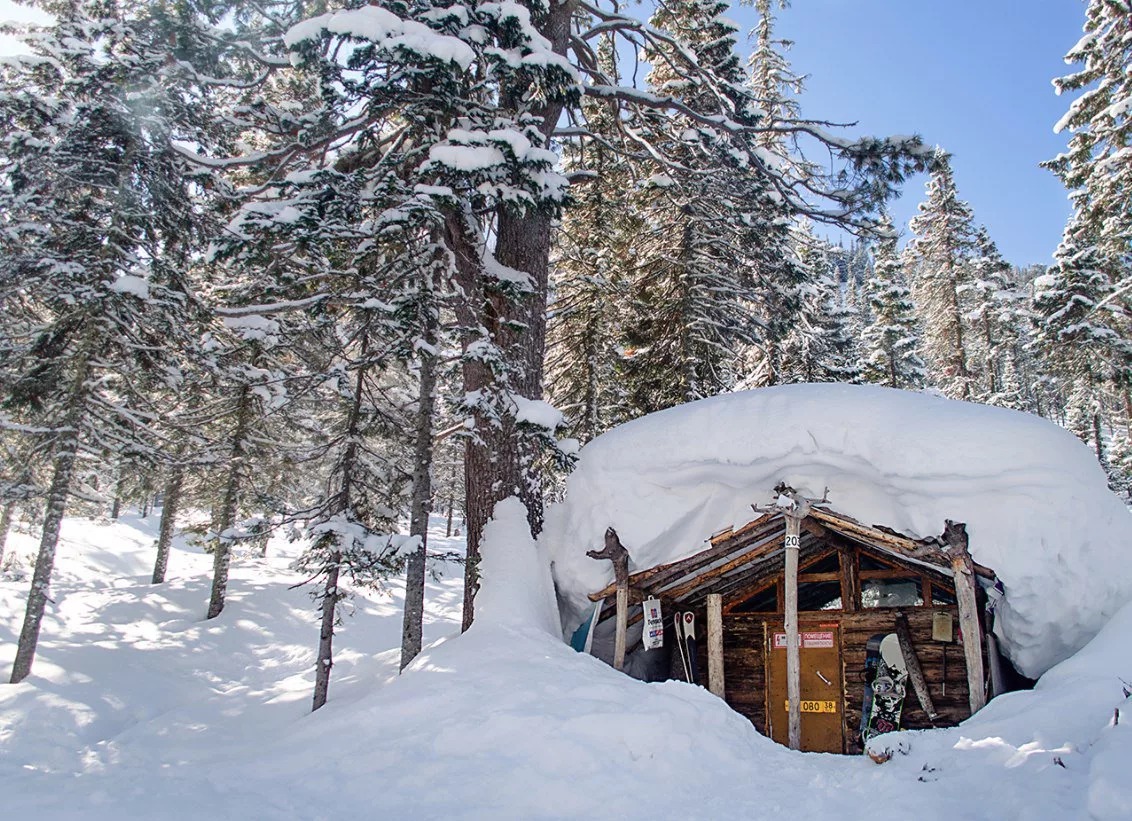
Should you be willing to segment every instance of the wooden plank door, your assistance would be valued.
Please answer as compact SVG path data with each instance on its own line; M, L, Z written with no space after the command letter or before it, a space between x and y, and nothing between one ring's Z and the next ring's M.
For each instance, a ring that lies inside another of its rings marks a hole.
M801 721L801 750L817 752L843 752L843 696L839 633L838 625L822 624L800 626L800 677L802 710ZM782 626L770 624L766 628L767 690L767 722L771 739L785 745L788 741L788 719L785 634Z

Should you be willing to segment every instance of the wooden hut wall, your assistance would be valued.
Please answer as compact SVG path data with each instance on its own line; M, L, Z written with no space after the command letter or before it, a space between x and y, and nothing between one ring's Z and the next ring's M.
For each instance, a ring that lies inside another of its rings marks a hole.
M909 680L902 715L902 729L916 729L954 725L970 716L966 666L962 644L957 641L943 643L932 641L932 620L935 613L948 612L958 622L957 607L934 606L929 608L908 608L900 610L907 616L914 649L921 665L934 706L940 717L934 726L923 711ZM846 753L860 753L859 737L862 703L865 685L864 674L867 641L875 634L895 632L895 609L877 609L843 614L840 618L845 699L843 716Z
M957 607L936 605L931 607L894 609L873 609L856 612L820 611L799 614L802 627L821 622L838 622L841 647L843 693L842 710L844 753L860 753L859 732L864 691L864 673L867 641L875 634L895 632L895 613L902 612L907 616L912 640L936 710L941 716L934 726L954 725L969 716L966 668L962 646L958 641L944 644L932 640L932 620L935 613L948 612L957 622ZM766 734L766 697L765 635L774 630L781 630L781 615L733 613L724 617L724 659L726 690L725 699L731 707L749 719L760 732ZM921 729L933 726L919 704L910 681L903 709L903 729ZM705 669L705 657L701 662L701 669Z

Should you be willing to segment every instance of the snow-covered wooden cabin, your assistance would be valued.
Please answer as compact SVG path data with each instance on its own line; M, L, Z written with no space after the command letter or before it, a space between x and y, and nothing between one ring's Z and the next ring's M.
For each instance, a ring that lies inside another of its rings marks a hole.
M788 561L797 560L798 747L849 752L858 751L869 639L901 632L923 679L918 689L909 678L900 727L913 728L958 723L995 692L992 677L1002 654L1004 687L1015 674L1033 680L1083 646L1132 594L1122 552L1112 546L1132 543L1132 515L1110 491L1093 454L1074 435L1043 419L1017 412L869 385L789 385L715 397L636 419L586 444L560 503L550 508L539 544L551 564L565 635L574 637L603 602L593 635L593 654L612 663L617 660L617 580L624 581L626 673L648 680L684 678L673 653L642 650L641 600L659 597L667 628L675 610L695 614L700 676L762 732L789 742L788 687L789 602ZM625 550L622 570L587 555L601 548L610 529ZM783 482L814 503L800 517L773 492ZM709 634L715 633L721 653L708 654ZM998 603L988 619L987 595ZM944 532L947 520L966 524Z
M666 645L648 653L659 658L651 665L640 656L640 630L633 631L638 674L653 678L687 678L674 650L674 613L695 613L698 679L772 739L788 745L789 610L788 544L797 544L795 586L800 722L799 748L806 751L855 753L861 751L862 710L866 701L866 656L870 638L895 634L909 675L899 728L908 729L951 726L968 717L1007 684L993 635L987 632L986 587L994 584L994 572L970 560L964 525L949 523L942 537L920 541L813 505L797 518L798 540L789 539L793 511L772 509L740 527L713 535L703 550L683 559L640 570L626 577L626 628L634 628L644 615L640 604L651 597L661 601ZM602 605L597 629L616 630L616 580L589 597Z

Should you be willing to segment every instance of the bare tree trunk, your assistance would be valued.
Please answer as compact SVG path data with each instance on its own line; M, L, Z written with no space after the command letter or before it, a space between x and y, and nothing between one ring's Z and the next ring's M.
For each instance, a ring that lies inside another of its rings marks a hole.
M206 618L215 618L224 608L231 553L229 541L225 535L234 525L238 510L239 493L246 455L245 449L253 402L250 388L245 384L240 390L238 401L236 425L233 435L228 476L219 521L215 522L217 537L214 544L214 557L213 578L209 605Z
M10 681L18 684L30 674L46 604L60 530L72 478L78 443L78 435L73 423L59 442L55 458L53 479L48 494L41 539L17 650ZM77 413L71 416L77 421Z
M423 286L426 290L423 310L425 314L424 340L427 345L420 347L419 394L416 416L413 475L413 488L411 504L410 535L418 537L419 543L416 550L409 556L406 569L406 583L400 670L404 669L420 651L422 646L428 523L432 496L431 468L433 459L433 433L435 409L436 373L437 317L432 297L432 282L426 281Z
M183 468L178 464L173 467L167 479L164 490L164 496L155 564L151 584L159 584L165 581L172 538L174 534L176 517L178 510L183 482Z
M1105 456L1102 435L1101 420L1099 412L1092 415L1092 426L1095 450L1098 461L1103 465L1105 462Z
M2 568L5 554L6 542L10 529L12 521L15 502L13 501L4 505L2 513L0 513L0 568Z
M327 701L330 675L333 662L332 651L337 604L343 597L339 590L339 582L342 554L339 549L331 555L326 574L326 582L322 598L322 615L312 712L324 705ZM342 457L340 471L341 481L337 499L332 506L332 512L342 513L350 510L355 466L357 462L359 429L368 363L369 338L367 329L362 334L354 394L348 416L346 435L346 447Z
M454 497L450 494L448 501L446 531L446 538L450 538L452 536L453 528L454 502Z
M341 553L334 553L327 575L322 601L322 615L320 637L312 711L317 710L326 703L331 669L333 665L332 654L332 647L336 614L336 606L340 598L338 584Z

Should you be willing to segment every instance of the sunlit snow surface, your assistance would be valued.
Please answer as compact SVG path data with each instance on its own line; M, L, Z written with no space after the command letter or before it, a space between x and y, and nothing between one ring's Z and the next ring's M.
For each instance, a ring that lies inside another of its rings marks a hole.
M808 496L820 497L827 487L831 509L867 523L888 526L919 538L941 534L946 518L967 523L973 558L996 571L1007 589L995 629L1019 670L1034 678L1084 645L1132 596L1132 516L1108 487L1094 454L1071 433L1037 416L923 394L866 386L824 384L784 386L722 396L685 405L632 421L594 440L581 451L579 465L567 482L565 502L548 511L544 542L553 561L556 584L567 602L563 626L570 631L581 619L588 595L612 580L611 564L587 558L584 551L600 547L606 527L615 526L636 570L682 558L703 550L705 537L755 518L750 505L769 505L775 485L783 480Z
M186 549L175 549L166 585L148 585L157 519L110 524L68 519L34 675L20 685L0 684L0 786L5 818L100 819L686 819L875 818L1127 819L1132 813L1127 765L1132 758L1132 712L1117 677L1132 672L1132 609L1125 610L1090 646L1046 675L1036 691L997 700L971 722L950 730L879 737L896 752L882 767L863 757L792 753L757 734L749 723L703 689L679 682L645 685L563 645L546 615L546 566L515 554L530 542L516 534L520 511L508 509L488 539L522 541L485 559L485 619L458 637L461 582L457 567L428 586L426 651L401 677L396 674L401 624L401 590L360 598L338 633L329 704L313 715L309 711L318 628L315 610L287 566L292 546L275 540L266 560L242 559L233 566L229 604L218 620L201 620L208 599L209 557ZM22 614L26 583L0 581L0 664L7 675ZM22 555L32 552L33 539L17 533L11 543ZM458 547L442 539L434 526L433 547ZM1111 726L1117 706L1124 708L1119 725Z

